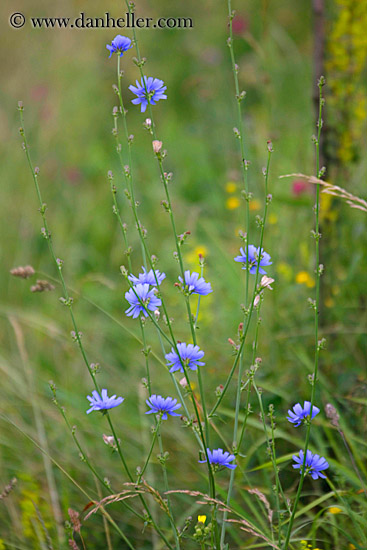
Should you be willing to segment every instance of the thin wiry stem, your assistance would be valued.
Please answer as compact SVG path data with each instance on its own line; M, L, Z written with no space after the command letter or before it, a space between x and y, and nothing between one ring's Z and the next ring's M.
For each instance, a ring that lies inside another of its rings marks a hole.
M228 0L227 7L228 7L229 35L227 42L229 47L234 81L236 102L237 106L237 122L238 126L235 133L240 143L241 164L245 198L246 202L245 215L246 237L246 268L248 267L249 226L250 219L249 206L250 197L249 193L248 172L248 162L245 158L245 147L241 103L245 96L244 92L240 93L238 74L238 66L235 60L233 40L233 20L235 13L232 9L231 0ZM249 270L246 269L245 298L245 302L246 308L248 301L249 277Z
M266 196L266 202L264 212L264 217L261 223L260 243L259 247L260 253L257 261L255 279L254 287L249 308L246 308L244 329L241 338L241 342L235 358L234 363L225 383L222 392L213 408L209 414L209 418L212 417L222 401L231 381L243 351L254 308L254 302L258 289L259 270L260 266L262 245L263 245L265 225L269 200L268 196ZM265 185L267 190L271 154L273 151L271 144L268 144L268 157L265 175ZM247 265L247 272L249 269Z
M312 411L315 399L319 360L320 344L318 339L319 325L319 311L320 283L321 271L319 263L319 242L321 235L319 232L319 219L320 203L319 199L320 193L320 185L317 183L316 190L315 221L315 229L313 233L315 240L315 262L316 284L316 293L314 305L314 322L315 348L314 369L311 382L312 386L311 393L311 406L310 410ZM284 550L287 550L289 543L296 512L306 474L306 461L310 438L311 422L309 422L307 426L304 449L304 457L301 472L301 476L298 487L292 512L288 526L284 544ZM316 177L320 178L320 148L319 150L322 125L322 111L324 104L324 99L322 93L322 89L325 83L325 79L322 75L318 81L319 93L319 109L317 125L317 135L314 140L316 151Z
M241 398L241 391L243 367L243 349L254 306L256 293L258 292L257 283L259 275L262 247L265 227L269 202L268 197L268 183L271 155L273 151L271 144L268 143L268 154L267 163L265 171L265 200L264 215L261 224L261 230L259 254L256 270L255 284L252 298L251 307L246 326L246 331L241 342L240 365L238 376L235 409L235 418L233 436L233 447L236 454L238 451L238 430L239 414ZM231 499L235 475L235 470L232 470L231 472L227 498L227 506L229 506ZM223 546L225 538L227 513L225 512L222 526L221 539L221 546ZM244 431L243 428L240 438L241 443ZM251 388L249 385L248 394L247 393L248 399ZM246 272L249 273L249 268L247 264ZM248 263L248 252L246 258Z
M161 422L156 427L158 435L158 441L160 452L161 463L163 475L164 483L164 488L166 495L169 491L169 487L167 470L165 462L164 452L162 439L161 432ZM180 544L178 532L175 522L172 510L170 499L167 494L167 504L169 512L170 512L169 519L172 530L174 534L176 545L176 549L180 550Z

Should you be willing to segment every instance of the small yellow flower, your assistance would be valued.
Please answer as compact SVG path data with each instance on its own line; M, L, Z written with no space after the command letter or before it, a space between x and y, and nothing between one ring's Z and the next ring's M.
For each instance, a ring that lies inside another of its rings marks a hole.
M256 211L260 209L261 207L261 202L259 200L255 199L249 202L249 207L250 211Z
M342 512L342 510L338 507L330 507L328 511L330 512L328 513L334 514L338 514Z
M240 200L236 197L231 197L227 199L226 203L226 207L228 210L232 210L237 209L240 205Z
M355 544L354 546L351 542L348 546L349 550L356 550Z
M277 214L271 213L268 218L269 224L273 225L277 223L278 221L278 216L276 215Z
M199 515L198 518L198 522L201 523L205 524L206 520L206 515Z
M315 282L311 276L305 271L301 271L297 273L296 278L296 283L299 284L304 284L309 288L311 288L315 286Z
M232 182L227 182L225 188L226 192L230 194L235 192L237 188L237 187L236 183Z
M324 302L325 306L329 308L333 307L335 303L333 299L334 298L328 297L327 297Z

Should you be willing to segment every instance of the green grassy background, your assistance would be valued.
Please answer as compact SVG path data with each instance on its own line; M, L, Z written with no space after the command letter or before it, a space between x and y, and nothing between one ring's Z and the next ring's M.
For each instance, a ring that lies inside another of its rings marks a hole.
M7 548L39 548L32 499L36 503L53 538L55 533L44 459L25 434L39 441L43 430L50 454L96 499L96 485L82 461L51 398L48 382L51 378L59 389L59 400L96 465L118 491L122 478L117 460L101 440L108 427L99 415L86 416L86 396L93 388L76 346L71 340L68 311L59 304L60 286L50 293L30 293L31 282L10 277L9 270L18 265L32 264L40 278L56 277L43 237L34 188L21 147L17 102L23 100L31 154L40 171L40 183L57 255L65 261L64 274L76 302L75 311L89 358L101 364L100 385L125 396L124 406L112 412L131 468L142 464L149 441L149 422L144 415L146 394L139 381L145 373L137 324L124 316L126 285L118 269L127 259L112 209L107 170L114 172L123 218L128 223L134 270L139 271L142 260L111 133L116 63L104 47L117 34L111 30L12 29L6 22L14 10L28 16L99 16L106 11L116 17L125 12L124 4L75 1L50 3L19 1L16 6L8 1L0 6L4 44L0 52L0 65L3 76L0 106L1 163L0 270L1 413L9 419L1 418L0 481L4 487L12 476L19 478L16 490L0 504L0 534ZM241 85L247 92L244 109L246 155L250 161L250 189L263 206L264 180L261 171L266 161L266 139L272 139L274 147L270 179L272 224L266 230L265 247L274 261L268 273L276 279L273 292L267 294L263 310L259 353L264 361L258 374L265 404L273 403L276 408L279 457L298 451L303 442L301 429L295 434L284 418L289 406L310 396L307 376L313 369L313 314L306 301L314 290L296 282L297 272L306 271L313 278L313 192L297 197L292 193L292 179L279 180L280 175L295 172L314 174L314 153L310 137L315 131L312 96L315 85L312 64L312 20L309 2L248 1L235 6L247 29L236 37L235 48ZM183 252L191 269L199 267L194 258L198 247L205 247L207 263L205 273L215 292L203 302L199 341L206 354L205 381L210 405L215 402L214 389L225 380L232 361L228 337L235 338L243 293L243 276L233 260L241 244L237 235L244 222L244 207L228 211L226 183L237 182L236 198L240 189L239 155L232 129L237 124L227 36L227 19L225 2L139 2L136 11L145 16L192 16L195 26L189 30L141 30L138 35L143 56L147 57L146 73L165 80L168 98L154 109L159 136L168 152L165 168L174 174L171 190L179 232L192 231ZM337 202L332 204L333 220L323 219L322 261L327 269L322 289L322 333L327 339L327 350L322 354L318 406L331 401L338 407L349 442L365 475L366 444L362 439L366 416L366 215ZM124 100L128 107L129 131L134 134L133 159L141 219L147 229L150 249L159 257L159 269L168 273L165 288L178 340L190 338L182 300L173 285L178 276L168 218L159 203L164 197L148 135L141 126L145 118L130 102L128 86L139 76L130 52L122 58ZM167 466L173 488L205 486L190 432L168 421L164 428L164 441L172 456ZM330 459L332 477L359 506L359 483L340 440L322 414L312 432L312 448ZM268 461L256 401L244 447L244 473L237 487L258 486L271 498L271 488L265 475L249 471ZM88 501L57 468L53 469L64 520L69 506L81 511ZM366 160L349 167L348 181L337 181L353 193L365 195ZM151 548L151 542L115 504L110 514L134 537L139 548ZM84 524L88 548L104 548L103 520L97 515ZM169 395L173 390L162 366L153 359L151 363L154 392ZM320 548L346 548L347 538L325 526L320 529ZM218 426L227 444L231 445L230 411L234 403L234 391L227 398ZM291 495L297 480L288 461L282 464L281 479ZM305 483L305 504L328 490L326 485ZM192 500L186 499L180 520L197 512ZM154 330L148 327L148 339L157 355L160 351ZM160 468L156 460L150 471L160 487ZM244 491L238 505L244 509L253 506ZM256 243L259 237L254 210L251 232ZM254 542L249 536L242 534L241 549ZM316 507L307 512L310 521L321 508ZM348 523L342 514L335 517L341 526ZM323 506L336 503L332 495ZM302 539L310 528L305 523Z

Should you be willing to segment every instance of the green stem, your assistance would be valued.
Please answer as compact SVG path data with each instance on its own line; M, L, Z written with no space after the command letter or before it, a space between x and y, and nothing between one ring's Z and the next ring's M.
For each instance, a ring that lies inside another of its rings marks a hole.
M168 493L169 489L167 470L165 463L163 460L164 452L162 439L161 434L161 423L157 427L159 448L160 450L160 454L162 458L162 462L161 463L163 475L164 483L164 489L166 494ZM180 550L180 545L178 533L173 514L169 496L167 494L167 504L170 515L169 518L170 523L174 536L176 544L176 550Z
M245 343L254 307L254 302L255 298L258 293L258 288L259 270L261 258L261 254L259 256L256 268L255 281L254 288L250 308L246 310L245 324L243 334L242 334L240 346L236 355L234 363L225 383L223 390L215 405L209 414L209 418L212 417L222 401L231 381L244 348ZM261 253L264 238L264 232L268 206L268 195L266 195L266 199L264 211L264 217L261 225L260 244L259 248ZM272 148L268 146L268 154L267 165L265 175L265 187L267 192L268 184L268 178Z
M320 277L321 275L319 263L319 240L321 236L319 233L319 218L320 204L319 200L320 192L320 184L317 184L316 189L315 227L314 237L315 237L316 288L315 313L314 320L315 342L315 350L314 371L312 377L311 402L311 411L312 411L315 399L319 359L318 324L320 289ZM307 426L304 450L304 456L301 473L301 478L299 483L293 508L289 523L284 545L284 550L287 550L289 543L296 512L301 493L306 472L306 464L307 452L310 439L311 421ZM320 153L319 149L322 123L322 110L324 103L322 92L322 88L325 83L324 77L320 77L318 82L319 92L319 111L317 125L317 137L315 138L316 156L316 177L320 179Z
M159 427L160 427L162 419L162 414L160 414L155 427L151 445L144 465L140 473L139 474L137 484L139 484L140 483L146 469L150 460L154 446L158 436Z
M235 60L233 41L233 22L234 12L232 11L231 0L228 0L227 5L228 9L229 29L229 36L227 43L229 47L234 81L235 89L235 94L237 106L238 137L240 144L241 164L246 203L245 221L246 225L246 272L245 295L245 302L246 308L248 301L249 275L248 262L249 228L250 217L249 208L249 200L248 169L248 163L245 158L245 152L243 126L242 117L241 104L242 100L240 92L238 74L238 67Z

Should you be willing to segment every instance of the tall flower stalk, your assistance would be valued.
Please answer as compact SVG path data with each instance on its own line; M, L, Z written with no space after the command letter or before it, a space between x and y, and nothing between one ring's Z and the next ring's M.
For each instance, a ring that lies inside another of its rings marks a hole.
M209 485L210 495L215 499L215 481L207 450L209 443L209 422L206 407L202 376L201 377L200 366L198 369L198 381L204 420L204 431L202 427L202 420L200 416L198 406L192 390L192 387L186 366L182 361L182 365L187 382L193 406L198 424L198 428L203 445L203 449L206 459L209 477ZM158 149L156 154L160 175L164 188L166 197L165 208L169 215L176 248L176 256L178 260L182 279L185 280L185 273L181 249L181 243L177 232L168 185L169 181L169 176L164 172L162 155ZM150 98L146 85L147 81L143 71L144 62L141 56L135 30L133 27L133 40L135 47L137 56L136 65L138 66L142 81L145 88L145 93L148 100L148 108L151 121L151 130L155 142L159 142L156 131L151 105ZM184 293L185 300L192 338L195 346L197 341L194 318L192 314L189 296ZM177 345L172 330L169 323L169 318L167 314L166 317L171 338L174 342L174 346L178 354ZM126 6L130 15L132 12L132 5L126 0ZM217 545L219 548L219 535L217 534ZM217 533L217 522L214 520L215 529ZM122 101L121 94L119 92L120 101Z
M311 412L315 402L316 388L319 365L319 353L323 346L323 341L319 341L319 310L320 288L320 278L323 271L323 267L320 263L320 252L319 243L321 236L319 231L320 193L320 184L316 184L316 191L315 220L315 228L312 233L315 240L315 265L316 283L315 300L311 302L314 310L314 328L315 340L314 369L311 378ZM290 539L293 525L306 473L306 461L310 438L311 421L307 425L304 449L304 455L300 479L284 543L284 550L288 549ZM322 112L325 101L322 92L323 87L325 84L325 80L323 76L318 79L319 97L319 110L317 124L317 135L312 138L315 145L316 157L316 176L319 180L324 174L324 167L320 168L320 140L323 123L322 116Z
M246 327L243 335L239 354L236 356L240 358L240 366L238 376L236 396L235 413L233 436L233 449L236 454L239 452L238 441L239 415L242 390L241 392L243 368L243 349L254 307L255 307L255 300L258 290L258 282L262 248L264 237L265 226L268 208L271 198L268 194L268 181L271 155L273 151L271 142L268 142L268 155L266 167L264 171L265 179L265 195L266 197L263 218L260 223L261 227L259 253L256 269L255 280L253 294L250 308L247 311L245 318ZM231 472L227 498L227 506L230 506L235 475L235 470L232 470ZM223 547L226 530L226 521L228 513L224 512L221 536L221 547ZM247 245L246 264L246 277L250 272L248 262L249 257ZM250 381L247 395L249 399L251 388L251 381ZM240 436L240 442L242 442L244 431L244 427ZM244 426L247 419L247 415L244 422ZM248 408L248 399L247 406Z

